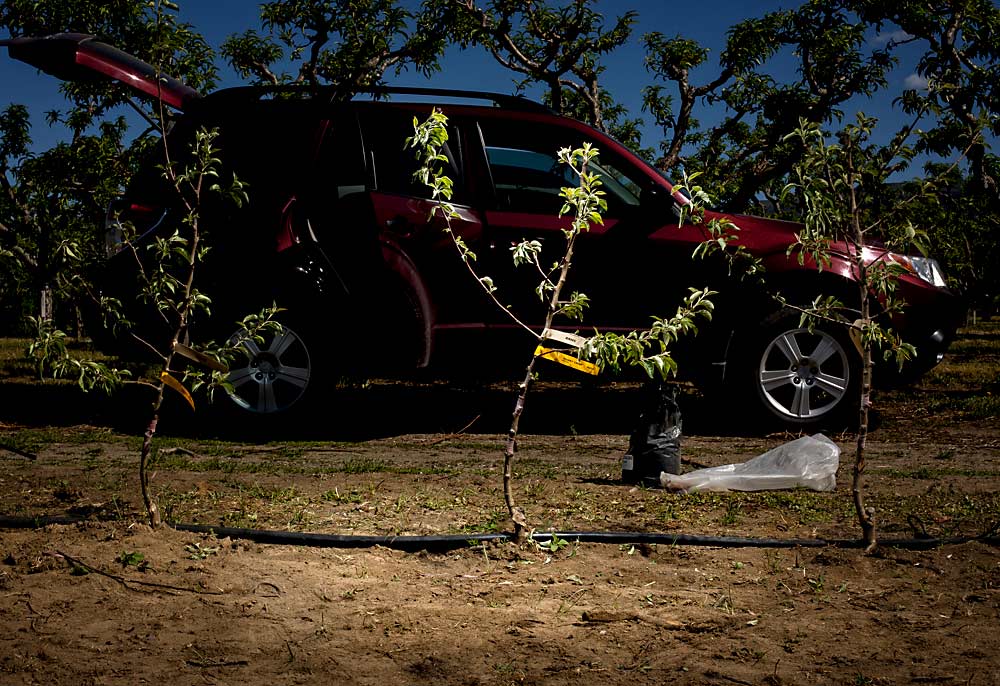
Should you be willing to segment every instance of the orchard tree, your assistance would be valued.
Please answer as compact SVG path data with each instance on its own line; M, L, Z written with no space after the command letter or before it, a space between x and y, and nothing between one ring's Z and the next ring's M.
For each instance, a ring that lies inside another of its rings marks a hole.
M195 315L211 315L211 298L199 288L198 272L210 249L201 215L209 195L241 206L247 197L244 183L224 169L214 142L219 131L198 129L185 152L166 145L167 117L162 102L154 101L144 113L163 145L156 148L166 185L173 190L178 217L151 237L138 240L136 227L122 223L122 250L136 257L136 297L167 325L169 339L145 338L124 319L120 300L92 294L108 320L128 332L134 341L154 355L154 378L131 381L129 373L89 359L69 356L64 333L43 317L37 320L36 336L27 350L41 370L55 377L73 377L83 391L99 388L109 391L125 383L135 383L152 390L151 414L140 449L139 484L150 525L157 528L163 520L151 485L150 467L156 456L153 444L168 387L179 394L195 409L193 391L229 389L228 367L244 345L263 343L264 332L279 333L280 327L271 319L278 308L272 306L242 319L239 333L224 344L191 341L190 328ZM51 122L63 121L73 130L72 142L32 156L25 107L10 107L0 119L5 139L0 148L0 170L13 207L24 215L9 233L18 241L2 254L41 269L51 263L46 243L54 242L57 231L86 219L87 200L78 198L76 192L96 194L94 188L115 192L129 170L102 166L123 157L124 120L99 123L100 137L87 134L95 118L103 116L122 99L120 84L103 91L105 84L88 82L78 90L73 83L65 88L74 106L64 120L58 112L49 116ZM146 58L160 69L192 34L173 20L178 7L165 0L121 8L137 10L120 18L139 29L150 44L132 52ZM77 28L80 16L55 14L62 23L45 24L34 34ZM72 240L60 234L60 247L71 269L79 269L80 256ZM84 13L86 19L114 21L105 12ZM142 136L132 149L147 152L149 140ZM89 200L100 209L105 198L94 197ZM35 3L62 11L63 4Z
M387 72L394 70L397 74L410 67L427 76L439 69L438 59L444 48L443 30L432 13L411 11L396 0L276 0L261 5L262 34L254 30L229 37L222 46L222 54L242 77L260 85L304 84L312 86L331 84L338 88L340 97L348 99L358 90L378 86ZM286 61L298 64L294 72L281 71L277 65Z
M97 233L107 205L128 180L137 162L156 138L130 136L123 118L112 118L113 111L128 103L149 121L152 133L162 113L156 103L135 103L121 84L110 80L65 81L59 87L68 100L66 108L45 113L50 126L65 127L67 140L44 152L33 152L28 110L22 105L11 105L0 114L3 142L0 146L0 270L4 275L0 297L9 302L28 301L43 321L61 311L60 301L71 306L84 285L79 269L98 256L102 243ZM141 0L115 0L99 3L82 3L65 0L9 0L0 7L0 29L11 37L41 36L65 32L88 33L148 62L198 88L212 88L215 78L212 52L202 37L177 19L175 10Z
M628 147L640 156L649 161L653 160L655 152L652 148L643 147L642 136L642 119L637 117L630 117L626 107L614 99L610 92L603 87L599 87L598 98L600 120L604 131ZM562 108L561 113L582 121L593 123L593 109L589 101L572 89L564 88L562 94ZM551 106L551 97L547 91L542 98L543 102Z
M991 0L956 0L942 5L880 0L850 0L850 4L864 20L883 30L894 31L897 37L889 42L892 47L913 43L922 46L924 51L916 66L916 73L926 81L926 88L907 90L902 99L904 109L909 113L929 112L937 119L920 141L918 150L946 156L967 151L970 175L966 190L988 195L995 205L999 190L997 177L987 161L987 147L981 135L984 131L1000 136L1000 46L997 40L1000 30L1000 8Z
M946 273L950 282L964 294L970 306L974 308L996 309L1000 304L1000 271L995 268L1000 262L1000 208L990 194L981 190L973 169L965 170L959 167L942 163L927 164L926 174L937 179L935 196L931 199L921 198L904 209L915 225L926 227L928 252L947 266ZM984 174L993 179L1000 178L1000 160L996 155L986 154L984 158ZM903 185L899 192L908 196L922 181L912 181Z
M989 153L989 144L1000 132L1000 49L995 38L1000 32L1000 8L989 0L961 0L933 6L916 3L895 3L882 0L850 0L849 5L867 22L883 33L891 49L916 47L921 51L915 65L916 83L899 98L903 110L917 118L920 135L913 148L941 159L965 157L960 166L929 162L924 177L938 179L933 202L922 201L905 208L914 224L927 230L929 248L944 261L953 284L959 286L973 307L997 307L1000 285L994 266L1000 253L1000 168L995 155Z
M983 201L996 204L997 185L986 164L987 147L981 132L1000 133L998 84L1000 80L996 36L1000 29L1000 10L989 0L962 0L943 7L884 0L809 0L796 9L776 11L732 26L714 74L696 84L691 72L709 67L709 51L693 40L654 33L644 35L647 67L655 82L644 90L644 107L664 131L656 166L668 172L683 164L687 170L698 170L726 208L739 212L748 208L761 193L777 204L784 179L803 154L801 140L787 137L801 119L827 126L839 120L852 98L871 95L888 87L887 77L904 45L923 47L915 68L927 87L902 91L898 102L905 113L922 117L918 127L928 132L915 145L916 151L941 155L966 154L973 183L965 188L987 193ZM775 58L789 53L797 60L797 77L780 81L768 67ZM695 114L698 104L725 109L727 115L711 129L702 127ZM871 41L872 30L882 31L888 41Z
M834 143L818 124L804 121L790 136L798 139L805 152L784 192L797 196L806 213L796 248L800 261L808 257L821 269L827 264L835 243L847 244L857 282L857 293L851 298L819 297L809 307L801 309L803 325L813 326L818 319L846 326L862 357L862 367L852 495L868 551L877 544L875 513L865 504L863 482L876 355L902 366L918 352L892 329L892 315L905 309L907 304L896 296L897 278L916 269L913 259L905 256L927 238L912 221L914 207L925 210L940 202L942 182L958 167L958 161L940 171L940 178L916 183L902 193L892 191L887 180L894 172L907 169L917 151L907 142L913 135L913 126L902 128L885 147L871 142L876 120L859 113L855 123L837 132Z
M80 270L85 269L96 250L95 234L108 203L117 195L121 179L128 175L129 161L123 142L126 126L123 119L103 122L93 134L80 134L41 153L30 153L31 141L27 108L14 104L0 113L0 268L7 276L3 297L30 301L39 319L52 320L56 301L73 304L82 284Z
M622 46L630 37L638 13L628 10L616 19L610 28L606 27L604 17L594 9L595 0L574 0L564 3L529 0L494 0L488 4L471 0L437 0L433 3L449 26L455 41L464 48L474 44L481 45L503 66L521 77L520 86L537 82L545 87L544 100L557 112L572 115L602 130L616 133L624 139L636 140L637 123L633 120L623 120L624 112L600 86L599 79L604 70L599 58ZM615 132L616 126L626 128Z
M761 192L776 200L784 179L803 152L801 144L786 138L802 119L823 124L839 118L841 106L856 95L869 95L886 86L886 73L896 63L889 47L867 48L867 25L838 0L810 0L795 10L781 10L741 22L729 29L716 75L699 84L692 83L692 71L708 62L708 50L694 41L681 37L668 38L659 32L647 33L643 39L647 50L646 65L656 82L644 90L644 107L664 131L656 166L668 172L682 163L690 171L703 171L703 183L712 189L724 207L738 212L747 208ZM797 78L783 83L767 70L768 63L782 52L790 52L798 59ZM710 130L702 128L695 116L695 105L700 101L728 112L721 122ZM673 85L677 98L666 92L663 84Z
M536 364L542 357L591 373L601 370L617 371L626 366L640 367L652 378L666 379L677 373L677 365L672 355L672 347L682 336L696 334L698 319L711 320L714 306L710 298L717 293L707 288L692 288L671 317L651 316L652 324L648 330L623 333L596 333L588 338L552 331L557 319L582 321L590 302L587 295L576 290L565 297L564 292L573 263L577 241L581 234L604 222L602 214L607 208L601 175L592 169L600 152L588 143L577 149L563 148L557 151L559 162L567 168L575 183L559 190L563 204L557 216L566 220L562 232L565 239L564 253L549 267L542 264L542 244L537 240L527 239L511 247L511 258L515 267L525 268L539 279L534 292L545 305L545 317L540 331L524 323L512 309L500 300L498 286L490 276L480 274L474 266L477 256L452 229L451 221L459 215L452 203L453 180L441 173L441 164L448 160L441 150L448 139L447 117L436 108L423 124L414 118L414 136L407 140L407 147L414 149L421 166L413 177L429 188L436 205L432 216L443 219L444 231L451 236L459 258L484 292L513 324L527 331L538 344L529 358L518 392L503 452L503 492L505 504L514 527L514 541L524 543L529 535L527 514L515 501L513 485L513 465L518 446L518 432L528 393L537 376ZM546 347L553 342L571 346L563 351Z

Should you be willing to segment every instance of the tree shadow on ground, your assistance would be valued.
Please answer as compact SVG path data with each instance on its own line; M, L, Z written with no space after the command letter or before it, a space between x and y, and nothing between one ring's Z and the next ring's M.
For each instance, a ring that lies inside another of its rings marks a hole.
M464 433L505 434L509 428L517 390L510 384L459 384L385 381L356 386L330 388L321 398L278 421L267 415L250 415L234 409L226 398L211 407L203 400L195 413L177 396L167 402L157 430L159 434L255 442L291 440L359 440L415 433L441 434ZM130 385L111 396L83 392L73 385L22 381L0 381L0 422L31 426L102 425L124 433L142 434L150 421L151 390ZM519 432L551 435L630 434L640 414L639 383L609 384L554 382L539 384L529 393ZM718 404L685 387L680 400L685 435L759 435L772 429L744 419L737 408L723 410Z

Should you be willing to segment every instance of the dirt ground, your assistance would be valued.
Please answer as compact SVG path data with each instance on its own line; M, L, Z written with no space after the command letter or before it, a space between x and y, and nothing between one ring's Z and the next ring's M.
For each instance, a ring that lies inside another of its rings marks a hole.
M145 526L136 481L139 434L135 399L101 400L10 375L0 378L0 517L82 516L84 522L38 528L0 528L0 684L11 684L468 684L1000 684L1000 554L988 541L974 539L916 551L884 545L871 555L844 547L728 547L683 544L579 543L570 536L546 545L490 543L408 553L388 547L337 548L265 544ZM165 419L152 485L165 516L176 522L329 534L401 536L501 532L509 529L500 491L499 460L510 391L386 385L350 390L331 400L331 415L284 440L222 440L179 413ZM843 451L835 492L789 491L684 495L624 486L617 479L632 411L630 388L558 388L530 397L516 470L516 495L537 531L606 531L790 539L857 539L850 490L854 435L832 434ZM915 388L878 394L876 426L870 438L866 491L884 540L995 535L1000 519L1000 324L965 331L944 363ZM721 434L730 421L690 393L685 398L684 469L742 461L790 439L790 435ZM372 417L398 417L390 427Z

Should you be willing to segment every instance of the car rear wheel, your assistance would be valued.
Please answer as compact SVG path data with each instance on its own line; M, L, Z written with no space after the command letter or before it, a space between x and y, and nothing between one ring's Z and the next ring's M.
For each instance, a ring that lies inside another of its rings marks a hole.
M227 379L233 388L228 392L229 398L240 409L254 414L275 415L286 411L301 400L307 393L316 376L313 360L305 340L296 330L284 325L279 332L267 335L261 344L243 337L241 332L235 333L230 341L239 341L245 355L233 364Z

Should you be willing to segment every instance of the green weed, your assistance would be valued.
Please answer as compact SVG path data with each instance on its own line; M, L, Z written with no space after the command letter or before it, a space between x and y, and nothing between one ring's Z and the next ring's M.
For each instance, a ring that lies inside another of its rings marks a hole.
M188 554L188 559L195 560L204 560L210 556L218 554L220 547L203 546L199 543L195 543L184 545L184 549Z
M570 541L560 538L557 534L553 532L549 540L540 543L536 543L539 549L545 552L556 553L571 545Z
M506 526L508 522L508 516L505 510L498 508L492 509L484 520L478 523L468 524L462 527L460 533L496 533L502 531Z
M123 568L133 567L138 571L145 571L148 567L148 562L142 553L134 551L122 551L115 559L116 562L120 563Z
M740 502L734 499L727 502L725 512L721 520L723 525L731 526L737 523L742 513L742 506Z

